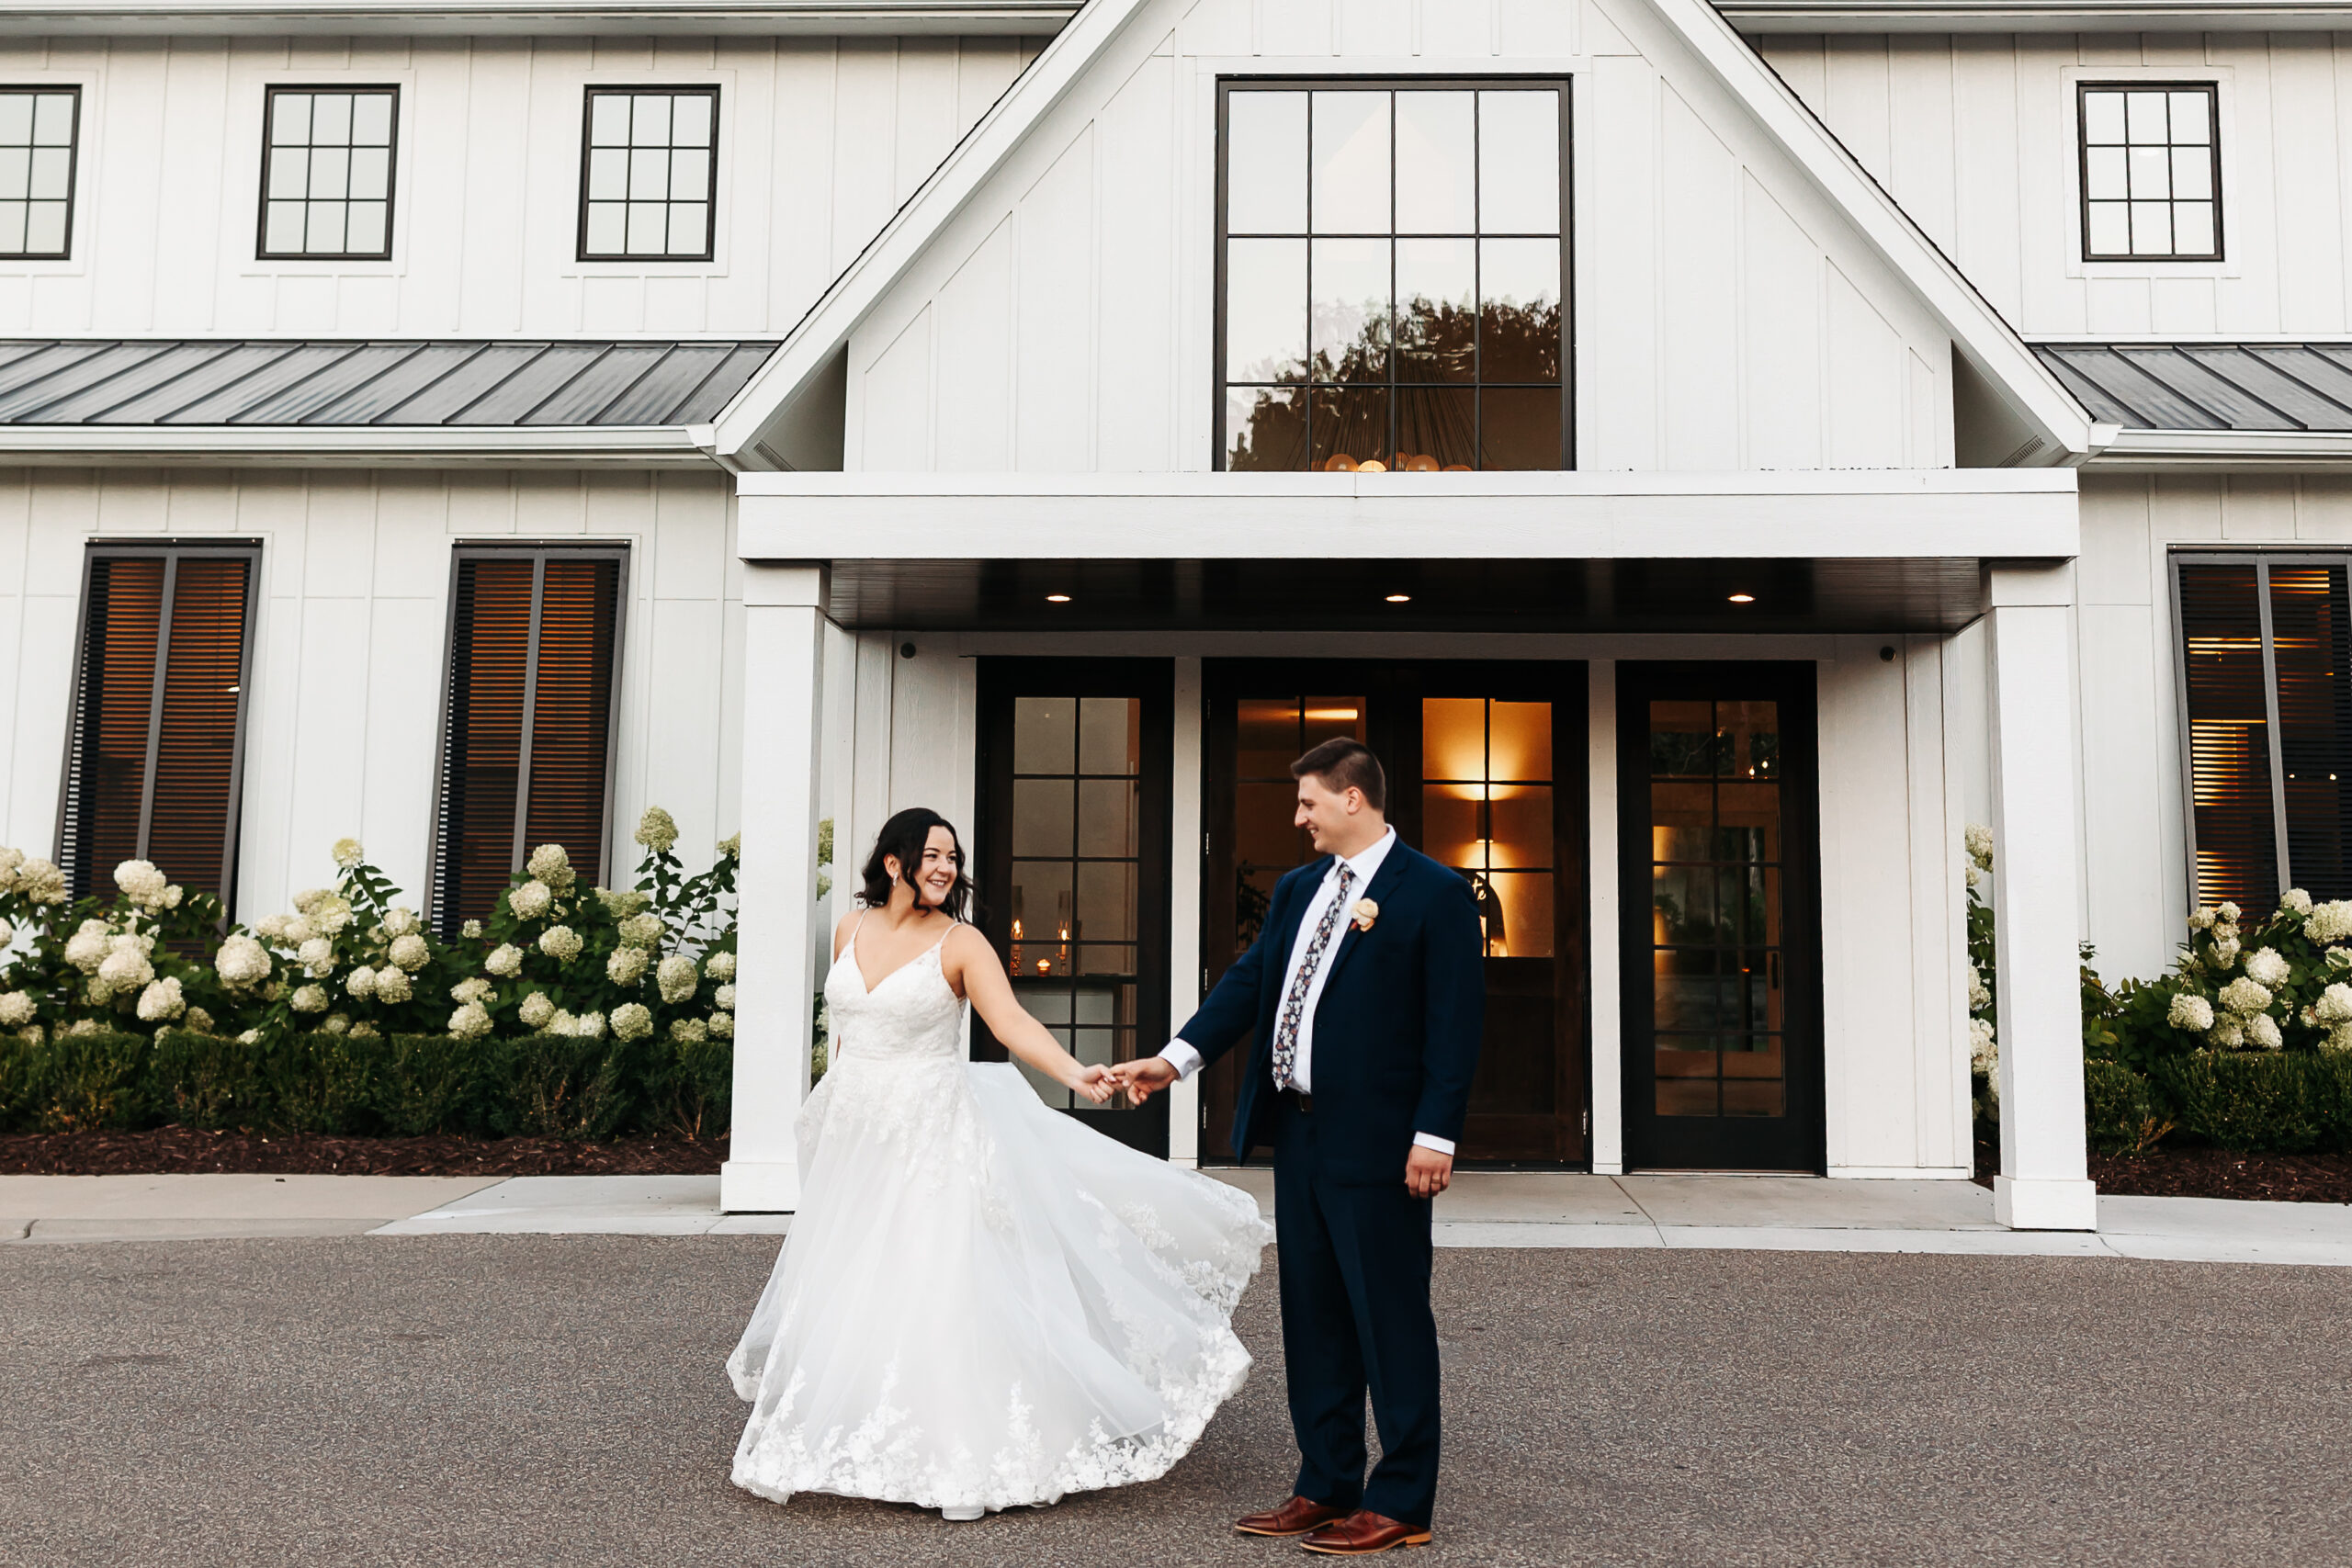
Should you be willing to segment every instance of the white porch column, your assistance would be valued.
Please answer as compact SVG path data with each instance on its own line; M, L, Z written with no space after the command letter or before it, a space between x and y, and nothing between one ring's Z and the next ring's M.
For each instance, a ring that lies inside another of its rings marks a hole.
M1617 675L1613 658L1589 661L1589 727L1588 748L1589 922L1588 935L1590 1037L1589 1155L1594 1175L1623 1175L1624 1163L1619 874Z
M2096 1230L2095 1190L2088 1179L2078 981L2077 829L2069 622L2075 585L2072 566L1992 571L1988 626L1996 871L1996 915L2001 1168L1995 1183L1996 1218L2014 1229Z
M1166 1033L1171 1038L1202 1002L1200 926L1203 856L1194 848L1204 843L1202 823L1204 701L1202 660L1194 655L1175 659L1171 822L1170 1018ZM1198 1075L1171 1086L1168 1091L1169 1156L1171 1163L1196 1168L1199 1155L1200 1081ZM1146 1054L1158 1048L1148 1036L1137 1043Z
M722 1167L720 1205L727 1212L786 1212L797 1208L798 1174L795 1120L809 1088L813 1025L818 790L822 711L822 642L827 571L823 565L753 563L744 571L746 716L742 729L742 854L739 874L739 967L730 1156Z

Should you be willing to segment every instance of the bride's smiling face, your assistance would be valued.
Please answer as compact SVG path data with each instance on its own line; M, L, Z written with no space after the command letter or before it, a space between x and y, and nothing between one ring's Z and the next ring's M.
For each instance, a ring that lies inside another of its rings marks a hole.
M943 904L953 890L961 870L961 856L952 831L943 826L933 826L929 832L921 863L910 878L893 856L890 863L901 882L910 885L917 903L931 908Z

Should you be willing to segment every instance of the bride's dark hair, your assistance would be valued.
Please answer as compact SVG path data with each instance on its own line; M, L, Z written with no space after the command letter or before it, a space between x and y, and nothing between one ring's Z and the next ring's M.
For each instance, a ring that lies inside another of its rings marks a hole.
M868 908L877 908L888 903L894 883L885 859L895 857L909 878L920 870L932 828L945 828L956 845L956 878L939 908L955 920L965 920L972 889L959 837L950 821L929 808L911 807L894 814L882 827L862 873L861 900Z

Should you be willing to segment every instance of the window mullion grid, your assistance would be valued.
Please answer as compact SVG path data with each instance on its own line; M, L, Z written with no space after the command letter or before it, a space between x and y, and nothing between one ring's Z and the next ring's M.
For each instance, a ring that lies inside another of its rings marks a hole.
M520 872L526 863L537 669L540 656L545 573L548 558L543 553L533 557L533 577L526 648L522 712L518 742L517 773L510 871L510 875Z
M165 684L168 673L168 659L178 556L168 552L164 556L155 651L142 774L136 854L142 859L148 855L154 799Z
M2291 886L2279 702L2268 561L2256 560L2256 568L2266 716L2266 726L2274 823L2277 890L2281 897Z

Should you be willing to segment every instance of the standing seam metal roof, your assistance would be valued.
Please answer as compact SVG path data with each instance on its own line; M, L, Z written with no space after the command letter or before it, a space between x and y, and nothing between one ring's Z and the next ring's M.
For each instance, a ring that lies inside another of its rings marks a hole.
M2098 421L2147 430L2352 433L2352 344L2039 344L2034 351Z
M678 426L709 423L776 346L775 341L436 340L300 341L70 340L0 340L0 424L297 426Z

